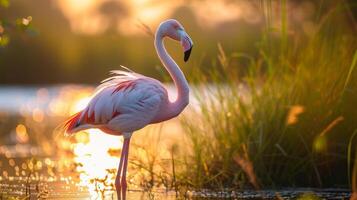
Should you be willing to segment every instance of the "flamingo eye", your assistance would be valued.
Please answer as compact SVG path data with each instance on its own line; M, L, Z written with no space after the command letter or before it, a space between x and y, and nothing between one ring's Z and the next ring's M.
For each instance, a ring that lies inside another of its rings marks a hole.
M178 24L173 24L173 26L175 29L179 29L180 28Z

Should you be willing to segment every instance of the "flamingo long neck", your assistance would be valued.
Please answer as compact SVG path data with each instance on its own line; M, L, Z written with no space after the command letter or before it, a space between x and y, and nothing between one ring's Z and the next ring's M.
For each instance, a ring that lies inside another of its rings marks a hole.
M174 82L175 85L177 89L177 97L175 101L168 104L168 108L167 111L165 119L166 118L171 118L176 116L188 105L189 101L189 86L187 81L183 73L176 63L172 58L167 52L163 44L163 40L165 36L164 32L159 29L156 34L155 37L155 47L158 55L162 63L169 73Z

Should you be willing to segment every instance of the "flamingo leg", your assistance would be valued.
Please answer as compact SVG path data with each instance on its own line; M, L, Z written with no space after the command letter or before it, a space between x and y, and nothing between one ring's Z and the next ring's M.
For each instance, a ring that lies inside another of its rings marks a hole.
M126 194L127 186L126 176L128 161L129 147L130 141L130 137L124 139L124 143L126 143L125 150L125 156L124 160L123 173L121 181L121 185L122 193L123 200L127 199L126 198Z
M126 174L128 162L129 145L130 141L130 137L124 139L120 161L118 170L115 182L116 192L117 190L117 196L118 200L122 200L121 199L125 200L126 198L126 193L127 185L126 178Z
M121 154L120 161L118 169L117 174L115 181L115 185L117 193L117 198L120 200L121 198L121 179L120 179L123 167L123 162L125 158L125 151L127 143L125 141L125 139L122 147L122 150Z

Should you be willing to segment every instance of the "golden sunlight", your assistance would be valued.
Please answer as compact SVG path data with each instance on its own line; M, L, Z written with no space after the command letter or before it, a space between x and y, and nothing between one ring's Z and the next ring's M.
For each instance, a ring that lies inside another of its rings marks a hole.
M22 124L18 124L16 128L16 138L19 143L24 143L28 142L29 138L29 136L28 136L26 127Z
M88 104L91 98L92 97L86 96L86 94L82 95L86 97L83 97L75 103L73 105L70 109L70 114L72 115L84 109Z
M56 2L58 6L63 13L69 20L71 27L73 31L78 33L95 34L100 33L104 27L105 22L103 18L96 12L96 8L97 8L100 2L95 0L61 0Z
M32 112L32 116L34 121L38 122L42 122L44 118L44 111L43 113L42 109L38 108L35 108Z
M73 32L87 34L99 34L112 27L122 34L144 34L144 31L138 25L141 21L150 27L156 26L163 19L169 18L180 8L188 8L196 19L192 19L202 22L197 25L212 27L216 27L222 23L234 21L242 18L249 23L256 23L261 21L261 16L255 12L256 7L250 3L242 1L238 2L226 1L222 0L213 2L209 1L171 1L141 0L125 1L113 0L109 1L105 0L56 0L57 4L59 8L70 23ZM210 17L214 14L214 18Z
M82 186L87 187L92 197L96 197L98 195L98 191L104 192L105 191L114 191L114 182L119 161L118 154L112 152L120 152L123 142L121 137L109 135L104 133L98 129L90 129L76 133L75 138L77 142L72 145L74 156L74 160L77 166L76 169L80 175L80 181L79 185ZM89 102L91 98L88 93L82 92L80 94L81 98L74 103L70 110L71 115L85 108Z
M114 150L118 152L122 145L122 137L114 136L102 133L99 129L91 129L85 132L89 133L81 132L80 131L79 135L83 134L87 134L88 138L84 143L80 142L73 145L73 151L75 156L74 160L77 164L77 170L80 174L80 185L87 187L91 195L94 196L98 194L97 190L98 191L102 191L113 190L114 182L116 174L115 175L117 167L118 169L119 159L117 156L110 153Z
M304 106L298 105L293 105L289 110L289 112L286 119L286 125L292 125L297 123L298 122L298 118L300 114L302 114L305 110Z

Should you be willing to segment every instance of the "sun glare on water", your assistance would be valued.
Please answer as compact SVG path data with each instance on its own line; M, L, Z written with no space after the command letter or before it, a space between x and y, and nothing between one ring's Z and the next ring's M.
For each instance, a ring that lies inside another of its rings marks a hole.
M98 195L98 191L105 191L114 189L114 181L119 161L118 153L122 144L121 138L120 137L108 135L103 133L97 129L91 129L85 132L88 133L82 132L78 133L78 137L85 137L84 141L74 144L73 148L74 156L74 162L78 164L76 169L80 174L80 185L88 187L88 189L92 196Z

